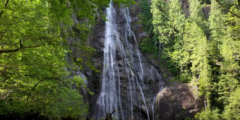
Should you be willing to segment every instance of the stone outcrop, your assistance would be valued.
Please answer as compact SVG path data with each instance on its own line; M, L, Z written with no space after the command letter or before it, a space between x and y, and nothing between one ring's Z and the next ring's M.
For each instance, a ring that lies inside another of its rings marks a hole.
M182 120L186 118L186 117L191 118L193 118L197 112L200 112L204 106L203 101L204 100L195 97L193 91L194 91L192 87L187 83L176 83L176 82L169 85L167 86L157 95L155 105L155 115L154 113L155 120Z

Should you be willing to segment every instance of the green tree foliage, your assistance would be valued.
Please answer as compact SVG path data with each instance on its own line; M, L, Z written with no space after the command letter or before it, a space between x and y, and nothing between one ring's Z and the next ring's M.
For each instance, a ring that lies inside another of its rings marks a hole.
M147 0L141 0L139 4L140 4L141 8L141 12L139 16L140 16L141 22L144 30L147 31L148 34L153 34L153 30L152 19L152 15L150 11L150 6Z
M209 66L209 62L208 58L209 58L207 37L206 34L207 29L206 24L206 20L205 22L203 14L201 11L203 7L198 0L191 0L189 1L190 5L189 12L190 10L190 17L188 18L189 24L188 22L185 28L187 30L185 31L183 41L183 49L182 53L185 53L181 56L184 58L182 63L181 64L183 72L183 74L187 74L191 73L192 78L192 82L197 84L196 85L198 86L200 95L206 97L209 106L210 108L210 99L209 99L211 94L212 88L211 83L212 85L211 76L211 67Z
M151 10L153 17L154 32L158 35L158 38L162 48L161 51L161 58L162 60L167 62L168 67L173 74L178 75L179 73L179 59L180 59L177 54L179 54L181 47L181 42L183 38L183 34L184 28L185 18L180 6L181 6L179 2L175 0L166 1L162 0L154 0L153 2L152 0Z
M202 112L200 113L198 113L194 116L199 120L222 120L223 119L221 114L219 114L219 110L215 109L217 110L205 109L207 110L202 110Z
M240 79L239 75L240 71L240 41L240 18L237 13L240 13L239 1L235 0L231 1L219 0L203 1L195 0L189 0L190 5L189 10L190 14L187 18L182 15L181 8L178 0L152 0L151 10L153 19L154 32L158 35L159 40L162 45L162 60L169 61L167 62L169 70L174 73L174 75L179 76L180 81L190 81L198 87L199 96L203 96L207 99L206 109L197 115L196 118L202 120L239 119L239 111L237 102L239 97L239 84ZM207 7L211 7L208 20L203 11ZM181 72L176 72L177 68ZM210 6L204 3L211 4ZM236 108L232 107L236 105Z
M209 59L212 70L212 77L211 75L212 83L212 90L210 98L211 100L211 104L213 104L213 106L219 106L221 110L224 108L220 107L222 103L219 100L218 90L218 85L220 73L220 64L218 64L222 61L222 57L220 53L221 46L224 39L225 34L226 35L225 31L226 27L224 21L225 23L225 16L224 16L222 7L214 0L212 1L211 2L211 9L209 19L208 18L210 33L210 40L208 44L209 48L210 48L209 53Z
M240 58L238 56L240 51L239 50L239 45L240 45L239 41L234 41L230 34L232 34L233 33L228 33L228 34L224 40L223 39L223 43L221 47L221 54L223 57L223 61L221 64L221 75L219 83L219 92L221 101L223 98L223 102L227 103L226 98L227 100L231 92L233 92L239 85L239 74L240 68L239 63L237 60ZM230 32L229 29L228 32Z
M72 84L78 85L78 88L84 86L82 78L79 77L69 78L69 73L66 69L72 67L66 61L66 55L72 51L71 47L73 46L79 48L77 49L91 54L94 50L86 45L86 40L94 24L97 14L101 14L101 9L111 1L109 0L29 0L2 0L0 3L0 82L0 115L21 114L26 114L36 112L44 115L48 115L54 118L67 117L67 116L79 118L83 118L87 113L88 109L88 104L83 102L82 96L80 95L78 91L71 88ZM123 3L126 5L133 3L133 0L114 0L118 3ZM74 37L77 39L79 44L67 44L72 41L66 39L70 37ZM76 58L79 66L84 64L83 58ZM86 62L87 66L94 69L90 62Z
M153 0L151 6L151 12L153 16L153 22L154 28L154 32L159 35L159 39L162 44L167 44L170 42L169 35L170 37L169 32L169 27L166 21L168 21L168 15L166 11L167 11L168 7L168 6L166 2L167 1L161 0Z
M142 48L143 52L147 53L151 53L155 54L155 56L157 55L158 51L158 47L156 47L158 43L158 41L157 37L153 32L152 15L152 13L150 11L150 6L148 0L141 0L139 4L140 4L141 8L141 12L139 16L144 31L146 31L146 32L149 37L144 39L140 45ZM156 46L154 48L154 50L152 46Z
M214 108L220 108L220 112L216 113L216 109L204 111L198 114L201 116L197 116L198 119L211 119L215 116L219 116L213 119L220 119L226 120L235 119L239 119L239 90L239 70L240 66L239 61L239 48L240 44L239 43L239 20L238 16L232 13L238 13L239 9L235 5L231 5L231 2L225 3L222 1L219 5L219 1L212 0L211 5L211 12L209 20L210 24L211 36L211 40L210 44L211 48L210 56L214 76L212 76L214 81L214 85L213 89L214 89L216 95L212 96L215 100L212 99L212 103L217 102L221 104L215 104ZM223 8L226 6L233 6L227 11ZM226 12L230 12L227 15Z
M228 99L229 100L229 104L225 106L225 109L222 114L218 109L210 110L211 109L202 110L202 112L201 113L197 113L195 117L200 120L233 120L237 119L236 120L240 119L239 110L240 112L240 102L239 104L240 96L240 88L237 88L234 92L233 91Z
M240 99L240 88L238 88L233 92L231 93L229 99L228 97L229 103L225 108L223 115L223 119L224 118L228 120L229 118L229 120L236 119L236 120L240 119L240 113L239 115L240 109L240 101L239 103Z
M44 112L49 116L51 116L52 113L56 119L57 118L60 119L59 116L64 117L66 118L70 116L70 117L77 118L80 116L86 116L86 113L88 113L88 109L85 108L88 108L88 104L84 103L82 99L82 96L78 94L77 90L62 89L58 89L59 91L59 93L55 95L55 99L54 99L56 103L51 105L46 108L45 107L46 111L42 111ZM60 101L60 102L57 101L61 100Z
M65 30L61 28L60 23L66 25L72 25L72 21L71 14L73 9L66 5L67 1L58 2L56 1L44 1L36 0L32 1L20 0L6 0L5 3L1 2L0 31L1 31L0 67L1 75L0 73L1 85L0 83L1 91L1 114L9 115L7 114L30 112L29 110L36 112L45 113L47 116L48 107L54 105L54 103L64 104L65 108L55 107L57 109L64 109L68 110L68 104L58 101L63 98L69 98L63 93L69 91L69 93L77 95L74 99L69 97L71 102L79 101L78 106L73 107L74 110L81 106L82 106L84 111L78 113L78 117L84 117L80 114L86 114L88 107L80 102L82 100L80 95L76 90L72 90L69 86L72 84L80 84L80 82L73 82L71 79L67 80L68 73L64 68L68 66L65 60L65 55L68 49L65 43L67 42L61 36L60 31ZM55 117L64 117L64 115L72 115L66 113L57 115L53 113L50 114ZM57 94L61 94L62 95L56 98ZM81 16L80 12L78 16Z
M154 29L153 31L157 38L158 38L159 42L159 46L158 48L161 53L160 55L159 53L159 58L167 58L168 56L167 52L169 51L167 45L169 45L170 44L169 29L168 30L169 26L167 23L168 19L168 15L166 11L167 11L168 6L166 2L167 1L161 0L152 0L151 8L152 18L153 18L152 23L154 27ZM162 47L167 48L165 49L161 49Z
M194 23L187 23L186 26L186 30L184 36L183 48L182 53L183 53L182 57L186 59L184 59L180 60L181 66L183 67L182 69L183 71L186 70L186 72L185 74L189 72L189 69L192 75L193 79L192 77L193 82L196 82L202 95L208 92L209 92L210 84L211 84L210 80L211 72L210 67L208 64L208 51L207 40L205 35L202 29L198 26L196 22L192 22ZM187 67L191 66L190 69Z
M223 104L227 105L228 103L228 99L230 95L230 93L234 91L239 85L239 72L240 68L239 63L239 55L240 51L239 46L240 45L239 41L239 37L238 33L240 32L239 26L240 26L238 17L234 16L230 13L227 14L229 15L225 15L226 17L225 27L219 28L220 30L224 31L224 34L221 32L218 33L218 36L223 36L223 39L219 38L221 44L219 50L220 48L220 55L223 57L222 62L220 62L221 67L220 70L221 74L219 79L218 88L219 99ZM236 12L240 10L238 9L237 9L234 5L230 10ZM223 22L222 25L223 27Z
M168 24L171 25L172 25L171 33L175 36L172 38L174 43L171 47L172 47L172 51L168 53L170 57L174 68L177 74L180 74L178 70L180 69L180 65L179 63L180 59L179 55L181 51L181 44L183 40L184 27L185 21L185 16L182 12L180 3L178 2L180 1L172 0L171 0L169 4L169 12L168 10L169 15L169 19Z
M209 27L211 31L211 41L214 42L214 43L211 44L211 45L215 43L217 47L213 46L215 47L213 48L219 48L218 45L220 45L221 41L223 38L225 34L224 31L225 33L225 24L224 26L225 18L223 12L223 10L221 6L214 0L212 0L211 3L211 9L209 18L208 22L209 20Z
M190 6L189 8L190 16L189 20L191 21L195 21L199 26L199 28L200 26L202 30L206 33L207 27L206 28L207 24L207 23L204 17L204 15L202 11L202 10L204 6L204 5L201 4L201 1L197 0L189 0Z

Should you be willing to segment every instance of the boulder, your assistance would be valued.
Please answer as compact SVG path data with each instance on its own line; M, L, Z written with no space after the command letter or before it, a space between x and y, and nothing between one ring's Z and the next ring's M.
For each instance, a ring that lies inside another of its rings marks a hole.
M195 96L193 92L194 91L192 87L191 87L189 83L180 83L176 82L163 88L163 90L157 94L154 113L155 120L183 120L188 117L189 118L194 118L194 117L196 113L201 111L204 106L204 103L202 99Z

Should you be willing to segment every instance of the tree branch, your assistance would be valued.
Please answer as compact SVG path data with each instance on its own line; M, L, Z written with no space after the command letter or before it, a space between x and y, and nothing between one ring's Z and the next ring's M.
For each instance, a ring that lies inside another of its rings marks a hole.
M10 50L4 50L0 51L0 55L2 53L4 53L16 52L22 49L32 48L36 48L41 46L39 45L40 46L35 46L21 47L16 49Z
M58 78L43 78L45 79L41 80L36 84L34 86L31 90L29 94L28 93L27 102L27 107L28 105L29 98L34 89L36 88L38 84L45 80L50 79L52 79L60 81L68 88L70 89L70 87L63 81Z
M8 5L10 0L6 0L5 5L5 9ZM2 16L4 11L2 10L0 13L0 19Z
M17 48L12 50L2 50L1 49L0 54L3 53L5 53L16 52L22 49L33 48L40 47L40 45L36 46L32 46L24 47L21 42L21 40L19 41L20 47L21 48Z
M108 113L110 114L106 113L106 117L105 120L112 120L112 116L115 111L114 109L112 112L113 113Z
M240 18L240 15L232 12L232 11L225 6L218 1L220 0L216 0L216 3L217 1L219 5L226 9L232 14L239 18ZM239 2L238 3L239 5Z

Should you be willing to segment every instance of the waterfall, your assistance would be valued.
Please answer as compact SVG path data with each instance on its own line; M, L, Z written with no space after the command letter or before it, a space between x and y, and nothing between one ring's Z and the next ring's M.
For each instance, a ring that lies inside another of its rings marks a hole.
M113 6L112 0L107 9L106 8L107 18L105 30L104 53L103 67L101 85L101 91L98 98L95 106L94 115L94 120L104 119L108 116L112 116L115 119L120 120L118 119L125 120L132 119L138 117L134 114L134 110L136 107L140 109L145 111L147 115L147 119L150 120L149 112L142 87L140 83L143 79L144 69L143 71L142 57L140 52L138 49L138 44L137 39L134 33L131 29L131 20L129 12L129 8L125 7L121 7L120 12L123 16L124 21L124 26L119 26L125 28L119 32L118 26L116 20L117 16L117 12ZM123 83L120 75L117 57L115 56L119 56L123 59L124 71L127 77L127 98L125 98L127 102L124 109L123 109L121 93L122 94L121 88ZM139 101L137 105L135 104L137 99ZM145 106L143 109L141 105ZM135 67L138 66L138 68Z
M120 41L117 32L117 24L115 23L116 13L115 9L113 7L111 2L108 7L106 11L107 11L107 18L105 30L105 41L104 46L105 44L104 53L104 58L103 69L102 73L103 75L101 87L101 92L99 97L97 101L97 104L95 110L95 119L105 118L106 114L110 114L113 113L113 116L117 117L118 120L119 118L119 112L122 114L120 97L119 99L118 95L116 95L120 93L117 91L117 85L115 75L116 75L115 70L116 67L117 69L116 60L116 46ZM120 106L120 111L119 111L118 106ZM118 78L118 80L120 84L120 80ZM120 90L119 86L118 90Z

